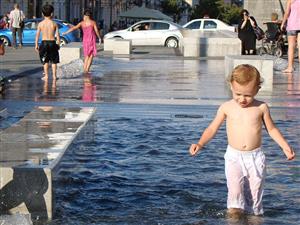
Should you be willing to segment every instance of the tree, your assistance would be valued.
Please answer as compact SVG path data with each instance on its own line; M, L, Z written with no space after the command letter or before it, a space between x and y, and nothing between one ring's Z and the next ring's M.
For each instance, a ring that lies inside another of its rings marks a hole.
M190 8L188 4L186 4L184 0L163 0L160 5L161 8L163 13L172 17L173 17L173 21L178 22L181 18L182 13Z
M223 2L221 2L219 7L220 11L219 19L229 24L238 24L240 19L240 13L242 9L238 6L235 4L229 5L231 4L226 4Z
M191 19L203 18L203 16L207 15L211 18L216 18L230 24L237 24L239 20L240 16L239 14L241 10L242 9L235 4L226 4L225 5L224 0L201 0L198 5L195 6L192 10Z
M198 5L194 6L192 10L191 19L203 18L206 14L207 15L212 18L218 18L220 13L219 10L219 0L201 0Z

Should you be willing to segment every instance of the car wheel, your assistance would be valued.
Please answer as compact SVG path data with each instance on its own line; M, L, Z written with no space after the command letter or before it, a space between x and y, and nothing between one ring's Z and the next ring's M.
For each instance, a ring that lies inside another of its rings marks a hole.
M119 36L116 36L112 38L114 39L118 39L119 40L123 39L123 38Z
M267 49L264 47L259 47L257 50L257 54L259 55L263 55L267 54Z
M175 37L171 37L167 39L165 43L165 46L169 48L177 48L178 46L178 41Z
M60 40L60 46L63 46L69 43L67 41L65 38L61 37Z
M5 47L6 46L10 46L11 45L10 41L7 37L3 36L1 36L0 39L3 43Z
M283 52L281 48L279 47L275 47L273 50L273 55L279 58L280 57L283 55Z

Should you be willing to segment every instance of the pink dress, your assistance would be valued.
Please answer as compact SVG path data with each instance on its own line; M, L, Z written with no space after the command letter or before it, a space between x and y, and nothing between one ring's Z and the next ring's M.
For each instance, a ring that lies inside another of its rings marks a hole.
M292 0L291 5L291 9L290 14L288 18L287 29L287 31L299 31L300 29L300 0Z
M96 43L96 36L93 25L88 25L90 26L82 26L83 36L83 44L84 56L92 56L90 55L96 56L97 52Z

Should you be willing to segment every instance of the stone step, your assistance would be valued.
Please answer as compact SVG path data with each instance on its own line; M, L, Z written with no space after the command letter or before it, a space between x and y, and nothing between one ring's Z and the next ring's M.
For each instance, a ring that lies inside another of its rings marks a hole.
M68 147L95 113L95 108L81 107L67 108L46 106L36 108L28 114L17 123L8 128L3 130L0 134L1 149L0 150L0 179L0 194L1 198L0 205L1 212L6 212L10 214L31 214L32 218L52 218L54 208L52 190L52 178L61 159Z

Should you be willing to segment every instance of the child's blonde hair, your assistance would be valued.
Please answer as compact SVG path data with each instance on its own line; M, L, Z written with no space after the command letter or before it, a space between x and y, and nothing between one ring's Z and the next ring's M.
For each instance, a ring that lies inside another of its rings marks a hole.
M261 87L260 86L263 81L258 70L253 66L248 64L242 64L235 67L232 72L229 76L227 80L227 81L231 83L234 81L241 85L245 85L254 80L256 80L256 83L257 87Z
M278 19L278 14L274 12L274 13L271 14L271 21L277 21Z

